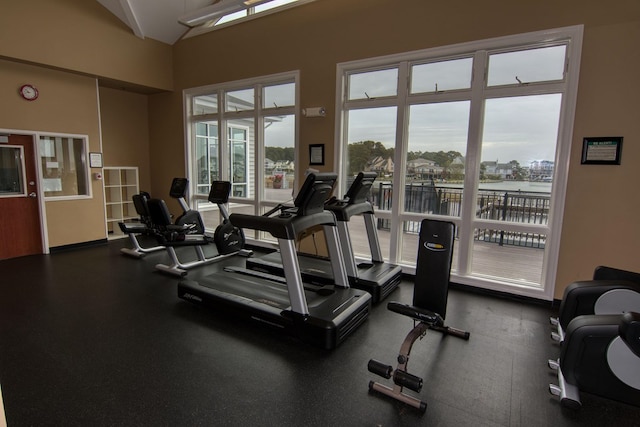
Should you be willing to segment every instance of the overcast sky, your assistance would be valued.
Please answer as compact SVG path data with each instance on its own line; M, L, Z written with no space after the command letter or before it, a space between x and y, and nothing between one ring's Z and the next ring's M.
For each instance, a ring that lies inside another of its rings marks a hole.
M481 157L482 161L499 161L503 163L516 160L524 166L535 160L554 160L557 136L560 101L560 95L544 95L525 97L488 100L486 106ZM409 142L408 151L457 151L466 156L469 108L469 102L457 102L411 106L410 113L408 138ZM350 111L348 142L355 142L367 140L380 141L388 148L395 146L396 114L394 107Z
M534 160L554 160L555 156L561 100L560 94L488 99L485 104L481 156L482 161L498 161L503 163L515 160L527 167ZM409 108L408 142L410 151L457 151L466 156L470 101L453 102L414 105ZM561 45L524 51L494 54L489 56L487 84L491 86L563 79L566 48ZM472 61L470 57L454 60L423 64L413 66L411 81L412 93L470 88ZM396 147L396 106L349 111L347 143L369 140L382 142L387 148ZM349 75L349 99L366 99L370 97L393 96L397 93L398 79L398 68ZM272 125L266 136L266 146L291 146L293 120L288 120L283 123ZM312 143L333 143L333 141L312 141Z

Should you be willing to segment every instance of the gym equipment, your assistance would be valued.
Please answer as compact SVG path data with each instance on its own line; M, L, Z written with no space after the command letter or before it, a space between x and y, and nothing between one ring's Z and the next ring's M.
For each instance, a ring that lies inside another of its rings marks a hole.
M229 219L229 214L226 208L232 188L230 181L214 181L211 185L208 201L217 205L223 219L222 223L215 228L213 239L214 243L220 255L237 254L248 257L252 255L254 251L243 249L245 243L245 236L243 230L234 226Z
M154 267L163 272L183 277L189 269L219 261L233 255L251 256L253 251L243 249L245 242L244 234L241 229L233 226L229 220L229 215L225 206L228 200L231 189L231 183L226 181L213 181L208 198L211 203L216 203L223 218L223 222L216 228L213 237L203 234L204 223L198 211L191 211L183 200L184 190L178 187L174 193L172 184L172 195L183 194L179 199L183 201L183 215L176 220L176 224L172 224L170 214L165 202L160 199L149 199L147 204L159 243L165 247L172 263L168 265L159 263ZM197 256L196 260L188 262L181 262L178 257L175 248L182 246L190 246L194 248ZM207 258L202 247L210 243L214 243L217 249L217 255ZM182 181L176 185L183 186Z
M549 392L558 397L565 408L580 409L579 390L631 404L640 406L640 314L640 273L632 272L600 265L594 270L593 280L574 282L565 289L558 317L549 319L555 330L551 338L562 346L559 359L548 361L548 367L557 371L558 385L549 384Z
M228 268L197 280L182 280L178 286L178 296L195 304L224 309L231 313L245 317L294 336L308 343L327 349L335 348L339 344L367 319L371 305L371 296L366 292L350 288L344 269L344 261L337 232L335 214L324 210L324 203L331 194L338 175L327 173L311 173L307 177L294 201L294 206L273 211L267 216L257 216L234 213L229 217L234 226L269 232L278 240L284 268L284 277L277 276L244 268ZM335 281L333 285L319 286L303 282L294 243L301 232L320 225L325 231Z
M550 317L550 322L556 330L551 334L553 340L561 343L564 339L566 329L571 320L579 315L596 314L617 314L629 311L640 311L640 273L636 273L605 266L599 266L594 270L593 280L574 282L565 289L559 312L559 317Z
M373 381L369 381L369 390L381 393L426 412L427 403L403 392L404 387L419 393L423 385L423 379L407 372L407 366L411 349L415 341L424 337L429 329L468 340L471 333L444 325L448 294L448 289L453 251L455 225L450 222L425 219L421 222L413 299L412 304L404 304L397 302L388 302L387 309L414 319L414 328L409 332L401 346L397 360L399 364L395 370L390 365L371 359L368 364L368 371L387 379L393 378L394 386L392 387Z
M200 214L197 210L191 210L185 200L188 188L188 178L174 178L171 185L169 195L177 200L184 212L175 220L175 225L190 225L190 232L193 234L198 234L205 235L205 225Z
M128 236L133 248L121 248L122 253L136 258L140 258L147 254L165 249L165 246L143 247L138 240L138 235L154 235L154 232L148 210L147 202L150 198L149 192L141 192L132 196L133 203L139 218L139 222L119 222L118 224L122 232Z
M640 312L628 312L623 314L607 315L581 315L570 321L567 328L559 360L548 360L548 367L557 371L558 385L549 385L549 392L559 397L562 406L574 409L581 408L579 392L583 391L640 407Z
M334 213L337 220L337 229L345 262L346 272L352 287L370 292L374 304L386 298L401 282L402 270L400 266L384 262L376 230L376 221L372 204L366 200L377 174L373 172L360 172L355 179L342 200L333 198L325 204L325 209ZM304 281L321 285L334 283L329 258L305 254L299 254L299 261L301 273ZM348 225L354 215L362 215L366 229L371 256L371 261L357 264L352 249ZM247 268L278 275L283 275L283 264L279 251L264 256L247 260Z

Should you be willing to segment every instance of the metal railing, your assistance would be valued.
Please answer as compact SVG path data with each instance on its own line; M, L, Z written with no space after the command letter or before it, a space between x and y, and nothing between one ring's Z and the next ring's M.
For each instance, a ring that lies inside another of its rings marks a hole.
M476 218L531 224L547 224L550 204L550 194L545 192L496 190L488 189L480 189L477 194L476 207ZM448 187L438 187L432 182L420 182L405 184L405 195L404 208L406 212L453 216L460 216L463 193L462 188ZM474 240L495 243L502 245L510 245L537 248L544 248L546 236L541 234L488 229L475 229L474 234ZM380 182L377 187L372 189L371 198L373 205L382 210L391 210L393 189L391 183ZM419 233L419 221L405 221L403 225L403 233ZM378 229L389 229L391 220L378 218Z

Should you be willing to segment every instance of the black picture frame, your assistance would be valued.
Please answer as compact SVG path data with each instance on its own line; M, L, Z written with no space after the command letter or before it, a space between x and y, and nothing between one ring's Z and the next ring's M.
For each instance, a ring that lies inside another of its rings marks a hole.
M102 153L98 152L90 152L89 154L90 164L90 168L102 168L103 166Z
M582 155L581 164L608 165L620 165L621 161L621 153L623 137L584 137L583 142Z
M324 165L325 163L324 152L325 144L310 144L309 147L309 165Z

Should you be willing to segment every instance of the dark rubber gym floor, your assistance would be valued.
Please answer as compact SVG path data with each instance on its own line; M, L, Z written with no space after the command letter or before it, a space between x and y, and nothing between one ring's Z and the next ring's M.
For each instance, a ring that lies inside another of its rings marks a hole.
M429 403L425 414L383 396L368 394L368 382L377 378L366 369L370 357L393 364L401 343L413 324L410 319L388 311L383 303L375 307L368 321L334 351L319 350L250 323L234 320L177 299L177 279L154 271L154 264L167 260L164 253L151 254L141 261L120 255L119 248L128 243L123 239L105 245L53 254L0 261L0 380L8 426L249 426L639 426L640 409L582 393L583 408L579 412L563 409L547 390L548 383L557 381L545 362L559 355L559 347L550 341L548 317L555 312L548 306L451 289L446 323L472 332L469 342L432 332L414 345L408 371L424 378L425 386L418 396ZM411 301L412 282L404 281L388 300ZM221 263L191 271L188 276L194 278L220 267ZM244 263L244 258L235 257L226 263Z

